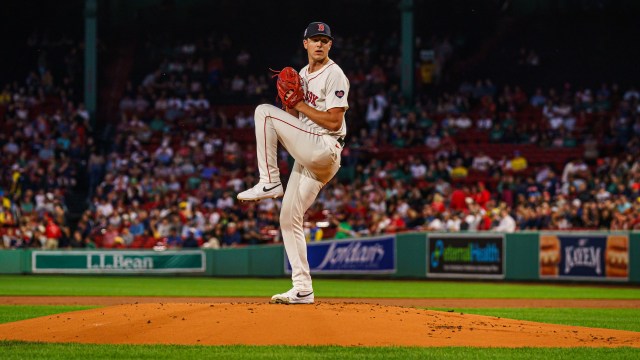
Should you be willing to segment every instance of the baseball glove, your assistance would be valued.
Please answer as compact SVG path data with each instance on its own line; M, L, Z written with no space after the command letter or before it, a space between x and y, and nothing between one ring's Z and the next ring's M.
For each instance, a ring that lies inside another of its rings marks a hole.
M277 78L277 84L278 96L283 105L289 108L293 108L296 104L304 99L303 81L297 71L291 67L286 67L280 71L270 70L276 73L272 76ZM291 93L287 98L287 93Z

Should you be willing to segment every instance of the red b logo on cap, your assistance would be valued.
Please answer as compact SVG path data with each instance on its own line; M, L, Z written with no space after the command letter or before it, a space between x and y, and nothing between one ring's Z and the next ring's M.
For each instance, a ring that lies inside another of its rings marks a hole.
M324 31L324 24L318 24L318 31Z

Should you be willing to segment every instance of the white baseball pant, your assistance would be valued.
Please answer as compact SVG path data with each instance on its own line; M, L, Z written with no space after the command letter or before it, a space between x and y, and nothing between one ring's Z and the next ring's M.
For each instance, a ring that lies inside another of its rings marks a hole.
M333 178L340 166L340 154L343 148L333 136L320 134L292 115L272 105L264 104L258 106L255 111L255 124L257 156L261 182L280 182L280 175L277 162L277 145L279 141L295 160L294 166L288 182L282 203L280 218L280 225L286 252L292 268L293 287L300 291L312 291L312 283L308 261L306 243L303 226L304 214L314 201L322 187Z

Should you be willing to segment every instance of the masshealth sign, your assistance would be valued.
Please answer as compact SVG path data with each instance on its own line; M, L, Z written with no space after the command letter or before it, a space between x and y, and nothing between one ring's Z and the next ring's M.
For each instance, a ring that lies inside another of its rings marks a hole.
M310 267L312 273L350 274L387 273L396 273L396 243L395 236L377 237L376 238L327 241L323 242L309 243L307 247L307 256ZM285 255L285 271L291 274L291 266Z
M204 272L206 267L206 259L204 251L194 250L183 251L166 251L162 252L148 251L33 251L32 256L32 273L115 273L119 274L136 273L197 273Z
M504 235L498 234L471 234L467 235L461 234L452 235L446 234L428 234L428 241L427 260L428 266L427 277L470 278L504 278L505 274L504 268L505 244Z

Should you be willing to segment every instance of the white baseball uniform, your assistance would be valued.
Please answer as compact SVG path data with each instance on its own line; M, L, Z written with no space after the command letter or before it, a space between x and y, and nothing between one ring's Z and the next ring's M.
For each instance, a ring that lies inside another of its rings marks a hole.
M277 161L277 145L279 140L295 160L294 166L284 195L280 217L280 225L286 252L292 268L293 287L299 291L312 291L312 284L307 256L307 250L303 227L303 218L306 211L311 205L324 185L333 178L340 166L340 155L346 132L346 124L344 120L339 131L330 131L318 125L300 112L299 119L273 105L263 104L257 107L255 111L257 154L261 183L276 183L281 181ZM299 72L304 81L305 103L321 112L338 107L348 109L349 82L340 67L330 59L327 64L313 73L309 73L308 64Z

